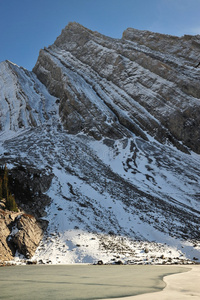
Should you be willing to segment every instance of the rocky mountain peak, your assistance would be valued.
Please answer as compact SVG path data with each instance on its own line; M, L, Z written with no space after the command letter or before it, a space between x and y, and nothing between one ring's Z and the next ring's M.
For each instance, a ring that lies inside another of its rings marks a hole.
M117 256L125 262L140 263L139 253L151 263L180 263L182 257L189 259L200 258L199 223L200 129L199 36L176 37L132 29L125 30L122 39L114 39L92 31L74 22L68 24L54 44L41 50L32 73L9 62L0 65L0 160L1 164L8 164L15 179L20 182L23 189L23 195L17 194L17 204L30 214L34 211L37 218L45 218L49 226L34 257L38 261L58 263L90 262L99 259L113 262ZM169 260L160 261L162 250L168 256ZM27 201L26 196L30 191L34 194ZM169 246L164 251L164 242ZM25 224L27 220L23 218L21 224ZM149 254L143 250L150 248Z
M72 50L74 48L81 47L91 40L92 40L96 37L103 38L109 38L95 31L93 31L85 27L78 23L74 22L70 22L62 31L60 35L60 37L59 35L54 43L59 48L67 50L68 49Z
M196 152L200 152L199 121L199 101L200 97L199 78L200 68L196 68L199 58L199 36L181 38L127 28L122 39L112 39L96 33L76 23L70 23L62 32L53 45L41 51L37 63L33 70L37 76L47 87L51 94L60 99L60 115L66 129L70 132L77 133L83 130L99 139L104 136L117 138L121 136L121 131L127 135L133 133L145 139L146 132L161 142L169 141L184 152L187 146Z

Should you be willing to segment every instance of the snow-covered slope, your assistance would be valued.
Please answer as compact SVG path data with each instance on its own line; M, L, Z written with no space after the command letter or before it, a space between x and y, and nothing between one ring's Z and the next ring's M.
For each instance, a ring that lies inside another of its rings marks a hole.
M38 126L42 124L48 120L52 114L55 114L55 98L49 95L48 91L46 89L32 72L30 72L8 61L0 63L0 113L0 127L2 131L12 130L16 131L21 128L34 127Z
M131 41L111 39L90 31L77 24L70 24L63 32L54 45L41 51L34 71L39 79L34 74L7 62L0 65L2 83L0 100L1 112L0 159L2 163L8 161L10 169L21 166L31 169L37 169L40 175L52 176L50 187L42 192L51 198L51 203L46 209L45 219L50 222L43 239L33 259L45 262L60 263L95 262L101 259L105 262L122 261L136 263L142 262L161 263L182 262L187 259L200 258L199 212L200 206L199 190L200 160L199 156L189 148L199 150L199 123L197 113L200 107L198 95L184 92L179 86L178 79L182 80L178 74L176 82L162 77L158 68L156 73L144 67L143 55L149 52L161 60L170 59L172 65L174 57L155 52ZM187 122L194 121L191 126L195 134L182 125L183 119ZM173 115L180 119L180 126L174 125L171 119ZM199 70L195 69L191 76L197 79ZM131 53L137 56L137 62L130 58ZM193 136L189 145L188 134ZM174 135L175 128L181 132ZM129 51L127 58L123 55ZM177 138L182 134L183 139ZM188 117L182 115L187 112Z

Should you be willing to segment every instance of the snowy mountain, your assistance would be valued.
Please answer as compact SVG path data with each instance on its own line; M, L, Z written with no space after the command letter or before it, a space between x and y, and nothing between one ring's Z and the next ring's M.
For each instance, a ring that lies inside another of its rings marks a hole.
M189 259L200 259L200 187L199 183L200 167L200 119L199 56L200 36L173 37L129 28L124 33L122 39L113 39L92 31L76 23L70 23L62 32L53 45L41 50L32 73L7 61L0 64L0 160L2 164L6 162L12 173L21 182L28 182L34 196L32 203L23 202L21 206L24 210L32 209L38 218L46 219L49 223L47 230L41 243L32 259L45 262L60 263L95 262L99 260L106 262L122 261L136 263L142 262L159 263L184 263Z

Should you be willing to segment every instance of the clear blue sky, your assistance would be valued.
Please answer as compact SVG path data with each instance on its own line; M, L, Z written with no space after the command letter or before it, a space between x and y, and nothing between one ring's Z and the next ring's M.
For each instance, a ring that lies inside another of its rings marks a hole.
M112 37L121 38L123 32L126 28L131 27L143 30L147 30L179 36L186 34L200 34L200 0L0 0L0 62L7 59L17 64L31 70L36 62L40 49L52 44L65 26L71 21L75 21L90 29Z

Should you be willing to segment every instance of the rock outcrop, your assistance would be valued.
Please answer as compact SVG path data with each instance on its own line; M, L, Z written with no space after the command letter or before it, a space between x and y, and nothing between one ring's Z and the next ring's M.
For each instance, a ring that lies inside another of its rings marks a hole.
M10 234L10 230L9 227L10 225L13 221L13 216L19 215L15 213L13 214L3 211L5 210L0 209L0 261L8 261L12 259L13 257L13 253L11 249L8 244L8 240L7 240ZM15 217L14 218L15 220Z
M6 211L0 209L0 261L8 261L12 260L17 250L19 254L22 254L26 258L30 258L34 255L35 251L39 244L43 236L43 233L47 226L47 222L43 221L37 221L33 216L21 213L21 212L17 213Z
M47 223L44 221L36 221L36 220L33 216L25 214L24 213L21 217L16 220L16 224L15 225L18 231L14 234L11 240L14 244L17 250L27 258L31 258L34 254L43 236L43 233L47 226Z

